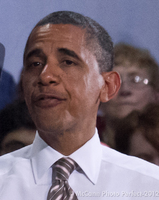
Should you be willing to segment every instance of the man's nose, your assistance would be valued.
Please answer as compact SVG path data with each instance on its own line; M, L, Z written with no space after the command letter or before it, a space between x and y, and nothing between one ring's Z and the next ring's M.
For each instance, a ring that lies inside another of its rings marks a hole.
M43 85L45 86L50 84L54 84L55 85L59 84L60 80L60 69L57 65L53 64L47 63L42 70L39 76L39 80L38 83Z

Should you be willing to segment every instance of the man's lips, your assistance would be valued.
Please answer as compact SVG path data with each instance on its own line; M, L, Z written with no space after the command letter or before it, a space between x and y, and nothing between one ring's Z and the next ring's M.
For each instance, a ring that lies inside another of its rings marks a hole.
M61 95L46 94L40 94L36 96L33 98L33 100L34 104L38 107L45 108L55 107L56 106L60 103L66 100L66 98L59 96Z

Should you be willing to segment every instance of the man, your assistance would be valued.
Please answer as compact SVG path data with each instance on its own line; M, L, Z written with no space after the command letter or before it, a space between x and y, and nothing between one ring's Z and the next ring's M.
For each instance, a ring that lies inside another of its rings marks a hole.
M24 65L22 81L25 99L34 122L38 130L33 145L1 157L0 162L0 200L21 199L25 200L32 199L46 200L55 199L95 199L111 199L116 196L122 199L131 199L135 195L147 195L147 192L155 192L158 190L159 178L159 168L149 163L123 155L105 146L101 145L95 128L97 111L100 102L105 102L112 98L117 92L120 86L120 79L118 73L111 71L113 46L110 38L106 31L98 24L89 18L73 12L62 11L53 13L42 20L35 26L28 39L24 54ZM156 199L152 195L149 199ZM72 173L69 171L70 167L73 171Z
M100 109L103 113L104 117L104 121L106 125L105 129L102 134L103 136L103 141L107 143L111 147L115 148L114 141L114 130L118 121L119 120L125 117L129 114L134 110L142 111L147 104L152 103L158 103L159 99L158 97L159 91L159 66L151 55L147 50L134 47L130 45L122 43L120 43L115 46L114 51L115 56L114 61L114 70L118 72L121 75L122 81L121 87L117 95L107 103L102 103Z

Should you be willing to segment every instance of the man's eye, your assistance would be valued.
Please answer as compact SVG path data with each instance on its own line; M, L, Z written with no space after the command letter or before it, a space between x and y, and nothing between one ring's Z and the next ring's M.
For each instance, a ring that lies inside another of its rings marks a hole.
M70 60L66 60L63 62L67 65L71 65L76 64L72 61Z
M35 67L39 66L43 66L43 64L39 62L34 62L30 64L30 66Z

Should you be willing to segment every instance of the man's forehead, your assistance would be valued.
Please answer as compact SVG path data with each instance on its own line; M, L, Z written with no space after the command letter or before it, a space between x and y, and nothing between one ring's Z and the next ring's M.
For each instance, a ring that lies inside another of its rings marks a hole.
M31 33L29 37L29 40L33 38L40 37L44 37L48 38L50 35L50 37L55 36L53 37L57 36L57 38L61 36L66 37L69 39L75 38L76 40L80 39L85 39L86 30L81 28L81 27L76 26L71 24L45 24L47 25L40 26L36 26Z
M40 26L36 26L32 31L28 39L27 43L27 47L33 43L37 43L35 42L42 40L40 39L46 40L59 39L62 41L62 38L72 41L74 40L75 41L80 44L85 42L85 38L86 30L81 28L81 27L76 26L71 24L45 24L47 25Z
M29 37L25 50L24 59L27 57L28 53L29 53L35 49L44 42L48 42L49 44L50 45L54 45L57 41L61 46L59 47L65 47L66 44L66 48L69 47L73 49L73 50L82 51L79 49L87 48L85 37L86 32L85 29L81 29L80 27L69 24L47 24L43 26L38 26L34 28Z

